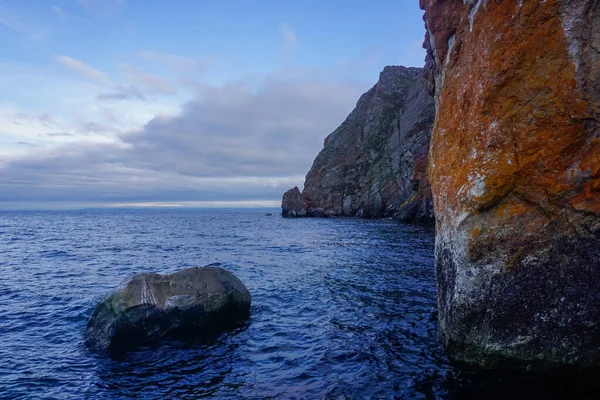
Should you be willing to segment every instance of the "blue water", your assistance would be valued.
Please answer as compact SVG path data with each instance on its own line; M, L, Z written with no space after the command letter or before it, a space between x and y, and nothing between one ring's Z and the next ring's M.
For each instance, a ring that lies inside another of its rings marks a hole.
M459 370L450 366L436 337L436 296L433 262L433 228L404 224L389 220L329 219L284 220L275 213L270 217L260 210L199 211L195 210L131 211L106 211L0 212L0 398L185 398L252 399L475 398L499 396L528 391L551 398L561 393L586 396L590 389L578 382L537 379L524 382L523 376L483 375ZM168 273L181 268L215 263L233 272L246 284L253 297L250 320L239 327L216 336L189 341L167 341L111 358L88 353L82 339L85 324L98 299L128 275L142 271Z

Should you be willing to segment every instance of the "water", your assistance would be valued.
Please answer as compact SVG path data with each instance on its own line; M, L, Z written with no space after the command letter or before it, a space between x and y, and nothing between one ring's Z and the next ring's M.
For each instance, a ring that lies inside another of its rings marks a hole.
M450 366L436 338L436 296L433 265L433 229L386 220L330 219L285 220L275 214L265 217L265 211L181 211L113 211L0 212L0 398L192 398L203 397L223 399L468 398L497 397L526 392L553 398L562 394L585 397L596 389L574 377L570 380L465 372ZM190 341L167 341L112 358L91 354L84 348L82 337L86 322L100 296L114 287L126 276L140 271L171 272L185 267L218 263L238 276L253 295L250 321L217 336Z

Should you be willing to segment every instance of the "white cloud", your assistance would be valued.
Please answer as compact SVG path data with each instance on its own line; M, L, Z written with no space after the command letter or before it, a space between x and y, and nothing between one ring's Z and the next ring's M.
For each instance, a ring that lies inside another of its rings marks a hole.
M105 85L113 85L107 74L104 73L80 61L65 55L54 55L55 60L76 74L90 82Z
M164 78L145 71L139 68L128 65L123 65L121 68L121 73L125 79L133 83L141 85L157 93L165 95L173 94L177 92L177 88Z
M216 62L216 59L210 58L199 60L195 60L183 57L177 55L147 50L138 52L140 56L146 59L154 61L167 66L177 71L192 73L194 72L199 73L203 73L208 67Z
M282 72L266 77L262 80L199 86L196 98L184 104L179 113L154 117L140 129L118 133L110 140L82 141L70 135L74 130L46 130L45 140L64 141L60 146L36 148L20 145L25 153L4 163L0 185L0 202L4 204L20 202L89 201L104 203L123 203L127 202L158 203L213 201L276 200L290 187L302 184L304 175L322 146L323 140L348 114L363 88L343 83L316 81L309 77L287 76ZM99 139L103 129L119 128L127 112L116 108L101 108L96 110L95 119L78 118L77 132Z
M132 85L126 86L118 85L115 90L108 93L100 93L95 97L99 100L139 100L146 101L147 99L143 92L138 88Z
M125 6L127 1L123 0L77 0L80 5L86 8L89 8L95 5L106 3L109 3L114 4L120 6Z
M288 24L281 24L280 29L283 39L283 47L285 52L289 52L299 44L298 39L296 34Z
M38 25L30 21L26 21L23 17L13 10L8 8L4 4L0 8L0 24L1 24L21 34L34 41L39 41L43 39L45 35L45 31Z
M63 23L70 21L74 21L86 23L89 23L89 21L85 19L67 12L63 9L55 5L50 6L50 7L53 11L60 19Z

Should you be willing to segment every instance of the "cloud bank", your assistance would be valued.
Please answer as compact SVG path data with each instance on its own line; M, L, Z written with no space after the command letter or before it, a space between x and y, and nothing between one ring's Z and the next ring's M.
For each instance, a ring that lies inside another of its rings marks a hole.
M49 149L31 148L25 155L0 162L0 204L67 202L94 203L222 201L277 200L289 186L302 185L305 174L322 145L324 138L347 116L364 87L349 83L318 80L310 77L279 73L268 75L259 81L245 80L219 85L196 83L192 98L184 104L177 115L157 115L139 129L118 133L111 142L73 142ZM101 84L107 79L103 73L65 56L56 59L86 80ZM173 91L171 82L152 80L142 71L130 70L137 82L158 91ZM119 87L123 96L141 99L144 95L126 87ZM40 135L68 137L71 133L50 128ZM166 58L180 66L183 60ZM119 96L119 91L103 97Z

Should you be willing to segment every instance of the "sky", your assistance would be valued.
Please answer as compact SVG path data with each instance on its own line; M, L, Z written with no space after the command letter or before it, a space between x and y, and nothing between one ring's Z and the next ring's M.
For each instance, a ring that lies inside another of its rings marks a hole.
M294 186L303 187L304 178L327 136L349 115L360 95L371 87L385 65L422 66L424 61L422 12L416 0L306 0L302 1L272 0L0 0L0 205L0 209L117 206L228 206L237 205L278 206L285 191Z

